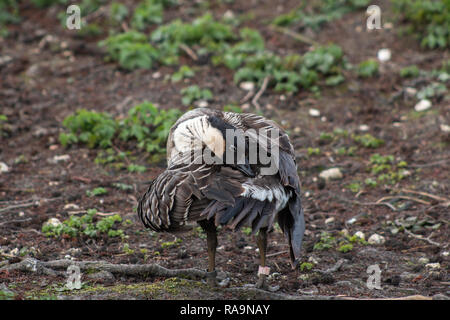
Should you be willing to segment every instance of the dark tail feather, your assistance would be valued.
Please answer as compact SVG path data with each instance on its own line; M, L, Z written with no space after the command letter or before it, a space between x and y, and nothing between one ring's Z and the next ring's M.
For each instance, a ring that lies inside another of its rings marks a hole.
M288 239L290 246L290 255L292 267L295 269L297 266L301 257L301 249L305 227L304 215L302 207L301 208L300 198L296 197L297 198L291 200L288 207L278 214L278 222L281 228L285 235Z

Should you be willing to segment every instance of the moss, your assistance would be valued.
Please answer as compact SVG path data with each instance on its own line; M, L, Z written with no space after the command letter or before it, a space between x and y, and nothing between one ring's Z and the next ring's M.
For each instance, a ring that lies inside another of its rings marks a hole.
M44 300L51 299L57 299L57 295L71 296L76 297L101 296L106 299L117 298L125 299L136 297L150 299L163 299L169 297L172 299L185 299L189 298L193 290L208 290L207 286L201 282L175 278L168 278L168 279L151 283L143 282L131 284L119 284L111 286L96 285L94 286L88 283L83 284L81 290L69 290L65 288L65 283L54 284L41 290L32 290L25 293L25 298L30 299Z

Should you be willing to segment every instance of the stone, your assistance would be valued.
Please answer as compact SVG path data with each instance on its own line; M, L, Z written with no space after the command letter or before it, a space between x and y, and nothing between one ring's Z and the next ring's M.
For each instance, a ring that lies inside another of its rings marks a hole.
M428 110L432 105L431 101L427 100L428 99L424 99L420 101L414 106L415 111L420 112Z
M9 168L7 164L3 162L0 162L0 173L5 173L9 171Z
M343 177L343 175L340 169L338 168L331 168L321 172L319 175L319 177L324 179L327 180L335 180L342 179Z
M353 235L363 240L365 240L365 236L363 232L359 231L358 231Z
M377 54L378 60L381 62L385 62L390 60L391 58L391 50L386 48L382 48L384 49L380 49Z
M246 91L253 91L255 87L255 84L254 83L249 81L244 81L246 82L241 82L239 86L240 86L240 88Z
M318 109L310 108L309 111L309 115L312 117L319 117L320 115L320 111Z
M56 218L51 218L47 220L44 224L44 226L47 225L49 225L53 227L57 227L63 223L58 219Z
M382 236L375 233L369 237L368 242L370 244L381 244L385 243L385 238Z

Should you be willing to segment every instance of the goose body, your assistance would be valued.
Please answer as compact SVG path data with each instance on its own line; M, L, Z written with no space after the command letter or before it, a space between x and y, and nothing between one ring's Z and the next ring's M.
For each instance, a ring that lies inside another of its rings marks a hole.
M276 218L289 243L291 261L294 268L298 263L304 230L304 219L300 196L300 186L293 148L286 133L274 122L263 117L252 114L242 114L220 111L204 108L198 108L184 114L171 128L167 143L167 169L156 178L139 201L138 210L139 217L145 226L155 231L176 232L186 230L193 222L197 222L207 231L210 259L214 258L215 248L217 244L215 229L219 225L235 230L243 226L250 226L254 234L258 233L258 244L262 243L265 261L266 233L272 229ZM226 130L241 130L248 134L245 139L248 143L252 142L267 153L276 158L277 171L272 174L263 174L267 163L263 165L260 161L248 162L255 150L245 150L237 164L225 162L225 157L236 151L236 146L226 140ZM278 133L274 136L267 136L268 143L261 144L254 133L273 129ZM201 157L208 151L214 159L223 161L210 163ZM210 272L215 267L210 260Z

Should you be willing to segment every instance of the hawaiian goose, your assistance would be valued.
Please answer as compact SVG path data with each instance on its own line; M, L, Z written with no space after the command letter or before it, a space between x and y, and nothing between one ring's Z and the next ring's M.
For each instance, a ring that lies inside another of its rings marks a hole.
M167 146L168 168L155 179L139 201L138 210L139 217L145 226L155 231L177 232L189 229L189 223L198 222L207 235L210 283L215 283L215 255L217 244L216 227L220 225L235 230L245 225L250 226L257 239L261 259L258 274L258 287L266 287L265 279L269 272L266 262L267 233L272 230L275 218L289 242L291 263L294 268L298 265L304 229L304 217L300 197L300 186L293 148L285 132L274 122L257 115L223 112L205 108L198 108L184 114L170 130ZM265 167L258 158L257 161L249 161L252 154L256 154L256 150L249 151L251 143L255 141L258 149L277 159L277 171L271 174L262 174ZM227 130L235 131L242 130L245 134L245 147L243 156L237 161L237 138L227 139ZM268 132L268 130L277 130L278 134L265 136L267 143L261 143L255 132ZM196 156L205 154L208 150L214 159L223 161L211 162L200 159ZM234 161L224 161L230 155Z

